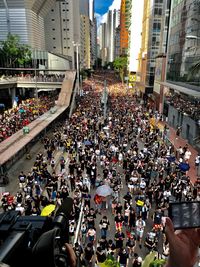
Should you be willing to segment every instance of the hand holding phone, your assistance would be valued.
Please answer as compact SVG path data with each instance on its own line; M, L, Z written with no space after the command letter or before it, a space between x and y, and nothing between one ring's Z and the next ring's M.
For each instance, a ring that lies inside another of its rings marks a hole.
M198 253L198 249L200 245L200 229L184 229L177 232L178 231L175 232L173 224L170 218L166 218L166 225L165 232L169 243L169 247L170 255L169 255L167 263L165 267L192 267L195 265L197 258Z

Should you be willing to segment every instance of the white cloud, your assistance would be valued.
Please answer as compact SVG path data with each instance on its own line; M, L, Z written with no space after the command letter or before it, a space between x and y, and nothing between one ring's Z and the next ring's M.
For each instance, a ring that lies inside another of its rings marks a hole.
M98 14L100 13L95 13L95 17L97 18L97 27L98 29L101 23L105 23L107 19L107 13L106 13L102 15ZM119 10L121 6L121 0L114 0L112 4L109 8L109 10L115 10L113 9Z
M121 6L121 0L114 0L112 4L109 8L109 10L115 10L113 9L119 10Z

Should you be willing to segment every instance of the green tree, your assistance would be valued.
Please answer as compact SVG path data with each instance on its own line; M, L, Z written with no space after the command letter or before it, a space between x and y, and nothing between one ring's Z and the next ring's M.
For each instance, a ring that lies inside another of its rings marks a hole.
M124 77L127 69L127 65L128 61L126 56L120 56L122 57L118 57L114 60L113 65L115 70L118 71L121 79L122 83L124 82Z
M99 266L102 267L120 267L120 266L119 262L116 261L113 256L110 255L110 257L109 255L104 263L100 263Z
M166 262L166 260L162 259L156 259L157 252L153 251L154 252L150 252L145 258L142 264L142 267L163 267Z
M16 64L20 66L31 61L31 51L29 46L25 44L21 44L20 41L20 37L17 35L13 35L9 34L7 37L7 40L1 42L0 53L1 58L5 59L4 60L4 66L9 68L15 66Z

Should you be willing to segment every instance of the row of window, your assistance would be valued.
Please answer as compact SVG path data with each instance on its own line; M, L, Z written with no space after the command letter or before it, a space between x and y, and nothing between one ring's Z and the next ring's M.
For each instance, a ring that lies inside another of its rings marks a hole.
M64 47L64 49L70 49L70 47ZM56 46L54 46L53 49L56 49Z
M69 31L69 29L65 29L64 27L63 31L67 31L65 30ZM52 28L53 31L55 31L55 28Z
M66 40L70 40L69 36L68 38L63 38L64 40L68 39ZM53 36L53 40L56 40L55 36L54 38Z
M68 21L69 23L69 19L63 19L63 22ZM55 21L55 19L52 19L52 21Z

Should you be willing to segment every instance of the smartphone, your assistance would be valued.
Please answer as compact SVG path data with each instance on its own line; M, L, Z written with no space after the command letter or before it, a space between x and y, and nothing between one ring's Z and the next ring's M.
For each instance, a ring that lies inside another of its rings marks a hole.
M171 219L174 225L174 229L179 229L196 228L200 228L200 201L193 201L191 202L170 202L169 205L169 216Z

